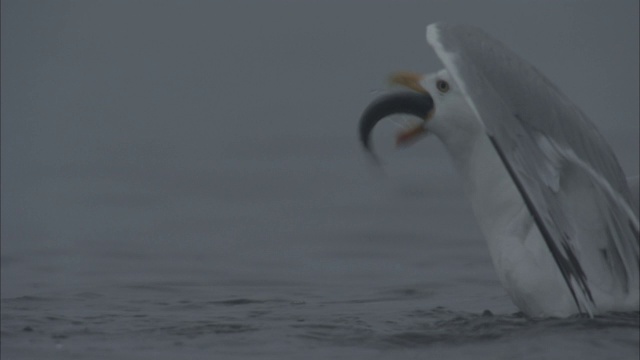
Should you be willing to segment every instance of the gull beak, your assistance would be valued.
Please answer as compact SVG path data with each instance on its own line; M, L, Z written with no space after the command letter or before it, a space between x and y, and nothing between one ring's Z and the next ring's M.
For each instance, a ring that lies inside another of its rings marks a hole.
M428 134L424 127L424 123L421 123L402 130L397 133L396 138L396 146L400 147L404 146L408 146L416 141L423 135Z
M434 104L433 99L429 93L420 83L422 76L418 74L406 72L399 72L394 74L390 78L390 83L408 88L414 91L407 91L388 94L382 96L376 99L366 108L361 117L359 127L360 139L366 150L372 153L370 142L370 136L375 125L381 120L390 115L403 113L416 116L423 121L418 124L400 132L396 138L396 145L401 146L407 145L418 139L419 136L425 134L426 130L423 124L433 115L434 109Z
M394 73L389 77L389 81L390 85L399 85L423 94L428 94L428 92L421 84L421 80L423 79L423 75L411 72L406 72L403 71Z
M411 72L400 71L392 74L389 79L389 83L392 85L397 85L402 86L420 93L429 95L428 91L421 85L421 82L423 75ZM399 132L396 137L396 146L406 146L410 145L419 139L423 135L427 133L423 122L407 128ZM428 119L424 119L425 122Z

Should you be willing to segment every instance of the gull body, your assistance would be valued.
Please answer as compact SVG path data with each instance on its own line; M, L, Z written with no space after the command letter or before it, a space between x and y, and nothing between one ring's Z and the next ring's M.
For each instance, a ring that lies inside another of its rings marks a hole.
M638 215L638 177L628 184L612 150L587 117L537 70L479 29L469 27L437 24L428 26L427 39L447 68L429 75L401 72L392 76L391 83L403 86L413 91L379 97L365 110L360 122L360 137L364 147L370 151L369 135L377 122L389 115L403 113L418 116L423 122L398 134L397 143L407 143L421 134L432 133L442 141L462 178L463 185L488 246L497 275L513 302L526 314L533 317L564 316L580 313L591 316L610 311L639 311L640 245Z
M437 73L425 76L419 83L433 96L436 111L431 119L425 123L425 129L434 134L442 141L462 179L464 190L471 203L473 211L487 243L496 273L502 285L518 308L530 316L565 316L576 312L576 306L568 289L517 189L488 138L484 127L478 120L462 94L461 90L444 69ZM438 80L446 80L450 87L447 93L442 93L435 88Z

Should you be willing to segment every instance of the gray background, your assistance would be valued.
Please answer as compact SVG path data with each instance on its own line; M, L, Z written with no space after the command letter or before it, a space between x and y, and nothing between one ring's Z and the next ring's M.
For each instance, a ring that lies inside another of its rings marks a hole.
M637 174L639 142L638 1L631 1L37 1L2 1L2 200L2 351L18 356L59 343L54 336L66 330L45 322L34 334L19 331L51 314L82 322L80 313L103 314L117 298L157 298L155 293L135 293L130 289L169 285L166 296L175 300L281 297L309 303L317 295L325 301L370 299L389 291L401 298L401 289L424 295L408 306L412 309L440 306L477 313L485 309L507 314L516 310L497 283L487 251L446 153L434 137L407 150L393 150L394 123L382 124L374 140L385 163L385 177L369 167L356 138L357 119L367 103L386 89L386 78L393 70L435 71L443 67L424 39L426 24L442 21L480 26L537 67L574 101L594 122L612 146L627 174ZM119 344L117 339L100 340L81 336L73 350L94 358L88 344ZM22 314L13 302L28 296L51 300ZM381 314L378 308L360 316L371 328L394 333L366 315ZM75 296L89 293L99 296L92 303L74 303ZM320 318L330 318L338 310L312 312ZM93 330L120 329L122 320ZM382 309L399 309L396 300L381 304ZM222 348L234 354L236 348L223 342ZM281 349L308 346L283 343ZM194 313L212 313L212 309L197 309ZM631 344L631 354L637 353L637 341ZM167 344L149 335L148 341ZM176 322L192 315L178 314ZM130 343L128 350L142 351ZM332 333L336 341L345 335ZM156 311L142 306L143 313Z

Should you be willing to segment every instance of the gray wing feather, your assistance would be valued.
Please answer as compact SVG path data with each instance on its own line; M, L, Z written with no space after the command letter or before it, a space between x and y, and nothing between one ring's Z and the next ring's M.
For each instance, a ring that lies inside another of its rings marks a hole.
M627 181L631 192L631 196L633 207L637 217L640 212L640 175L633 176L627 177Z
M436 23L428 28L428 39L452 76L465 93L470 104L485 127L494 144L501 153L503 163L511 169L514 180L520 183L520 193L530 201L529 210L539 217L538 227L548 233L547 243L574 296L579 309L590 314L595 304L591 292L594 288L613 295L623 296L637 290L639 261L638 219L626 179L611 148L582 111L568 100L565 95L536 69L521 59L502 44L477 28Z

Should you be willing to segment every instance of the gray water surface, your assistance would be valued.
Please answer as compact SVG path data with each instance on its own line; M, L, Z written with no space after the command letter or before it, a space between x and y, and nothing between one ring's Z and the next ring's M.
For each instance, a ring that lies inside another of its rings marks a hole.
M501 1L366 1L108 1L9 1L2 1L2 156L1 353L3 359L227 359L428 358L451 359L638 359L639 314L612 314L594 319L529 319L520 315L497 280L489 255L447 154L435 138L427 138L410 148L397 151L391 145L396 126L390 121L377 128L374 140L384 165L382 172L369 164L357 141L356 122L366 104L386 89L386 76L394 70L436 71L442 66L423 38L426 24L441 20L480 26L535 65L587 113L612 146L627 174L638 174L638 1L527 2Z

